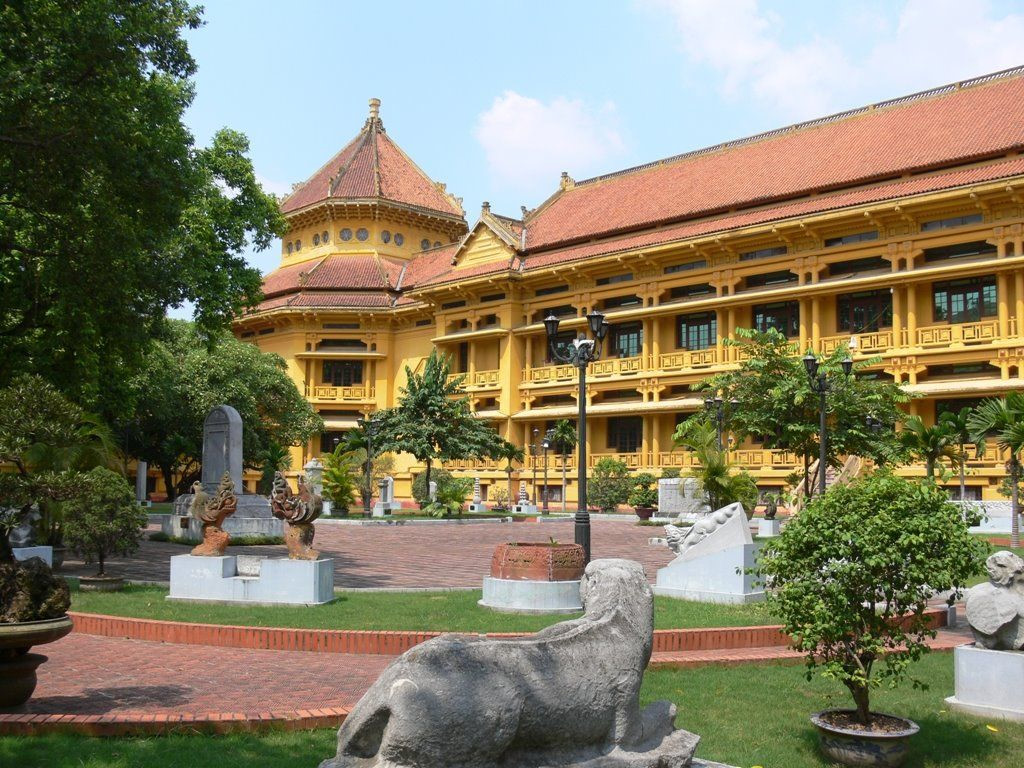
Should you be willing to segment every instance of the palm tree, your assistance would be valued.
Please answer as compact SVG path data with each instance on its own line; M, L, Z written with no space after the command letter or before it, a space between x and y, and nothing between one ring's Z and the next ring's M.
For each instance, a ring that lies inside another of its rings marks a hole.
M550 433L550 440L559 454L562 458L562 512L566 513L567 493L566 465L567 457L574 449L578 441L578 434L574 423L567 419L557 421Z
M959 412L955 413L947 411L942 413L939 418L940 423L945 424L957 444L958 450L959 477L960 483L960 499L962 505L965 501L966 493L965 473L966 467L966 459L965 444L971 441L971 436L968 422L973 410L969 408L962 408Z
M985 441L992 436L1000 448L1008 450L1010 455L1007 466L1011 483L1011 546L1015 548L1020 546L1019 509L1019 479L1021 471L1020 453L1024 448L1024 392L1014 391L1001 398L988 399L981 403L968 418L968 427L970 435L980 451L984 450Z
M955 469L959 464L959 455L955 449L957 438L947 424L941 421L933 426L926 426L919 416L914 415L907 419L899 435L900 441L914 459L925 461L927 478L933 481L936 468L942 458L947 458Z
M498 461L507 461L505 469L508 479L509 504L516 504L513 492L513 484L512 475L514 470L512 462L521 463L525 460L525 454L524 449L519 447L508 441L502 440L492 457Z
M742 504L749 517L757 501L757 487L752 477L744 471L735 471L728 457L728 452L719 446L717 428L701 414L686 420L679 425L673 437L674 444L695 452L699 466L688 474L698 481L706 497L711 510L716 510L734 502Z

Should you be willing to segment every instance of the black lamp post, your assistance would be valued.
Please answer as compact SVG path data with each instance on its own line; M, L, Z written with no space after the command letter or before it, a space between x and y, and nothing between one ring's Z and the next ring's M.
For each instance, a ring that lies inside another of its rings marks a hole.
M550 314L544 321L548 345L553 359L559 362L576 366L579 372L578 385L578 468L579 503L575 519L575 542L584 548L586 561L590 562L591 552L590 520L587 502L586 411L586 368L592 362L600 358L602 343L608 331L608 324L603 314L595 309L587 315L588 325L592 338L588 338L581 334L566 350L556 349L555 342L560 322L556 316Z
M884 426L883 422L877 418L873 414L869 414L865 421L866 425L871 432L876 435L880 433ZM877 463L881 466L885 463L883 458L879 458Z
M365 485L366 493L363 497L364 517L368 518L371 517L372 485L372 460L373 456L372 445L373 432L375 427L375 423L371 417L357 419L357 423L360 428L364 429L366 436L366 450L367 456L365 464Z
M548 475L548 451L552 446L551 438L553 433L549 429L545 434L541 442L543 453L543 490L542 494L543 502L542 514L548 514L549 510Z
M819 492L822 496L826 492L827 476L827 444L828 440L826 418L827 405L826 401L827 393L833 388L828 376L820 367L817 357L809 349L803 360L812 391L819 393L819 410L820 414L819 437ZM844 376L848 378L851 373L853 362L848 354L841 364Z
M718 448L724 450L724 426L726 418L724 407L725 401L719 396L705 398L704 403L705 409L708 413L716 425ZM735 399L731 399L729 403L731 410L734 412L739 401Z

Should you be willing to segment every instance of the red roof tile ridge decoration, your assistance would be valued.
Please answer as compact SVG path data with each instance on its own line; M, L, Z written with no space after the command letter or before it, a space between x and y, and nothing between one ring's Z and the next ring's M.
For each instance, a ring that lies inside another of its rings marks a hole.
M359 134L304 182L296 186L281 203L281 211L286 214L332 199L369 199L406 205L434 213L449 219L464 219L464 212L458 199L447 192L444 185L434 182L385 132L381 121L371 106L371 114Z
M527 216L527 249L533 251L582 241L601 235L627 232L768 202L805 196L812 191L832 190L997 156L1024 147L1024 67L1018 67L717 145L579 182L563 176L561 188Z

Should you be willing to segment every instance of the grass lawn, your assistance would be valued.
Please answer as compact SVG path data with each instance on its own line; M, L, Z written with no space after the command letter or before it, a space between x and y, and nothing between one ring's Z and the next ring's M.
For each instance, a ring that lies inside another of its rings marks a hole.
M380 592L341 592L334 603L319 607L289 606L269 607L186 603L165 600L167 589L153 586L130 586L120 593L85 593L72 589L72 610L144 618L190 622L255 626L333 629L422 630L481 632L534 631L566 619L566 615L526 615L497 613L477 605L481 591L384 593ZM743 626L775 623L762 605L725 606L655 597L655 621L658 628Z
M848 706L845 689L817 678L807 684L800 666L743 666L739 667L709 667L693 670L655 670L647 673L642 694L643 703L667 698L679 705L678 725L703 736L697 755L744 768L825 768L828 764L817 755L816 736L807 718L812 712L832 706ZM22 768L158 768L250 768L253 764L283 768L309 768L335 752L335 731L319 730L310 732L203 736L178 736L125 739L100 739L70 736L0 737L0 765ZM908 685L895 691L883 690L873 695L874 709L910 717L922 727L905 768L1019 768L1024 750L1024 726L992 721L995 731L987 729L988 721L947 713L942 699L953 690L952 656L948 653L928 654L913 670L931 689L919 692Z

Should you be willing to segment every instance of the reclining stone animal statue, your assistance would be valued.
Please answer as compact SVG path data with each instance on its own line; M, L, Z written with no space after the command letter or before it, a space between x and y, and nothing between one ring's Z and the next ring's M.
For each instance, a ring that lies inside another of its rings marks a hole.
M653 645L653 595L641 565L630 560L604 559L591 562L585 570L580 590L585 612L581 618L559 623L529 637L501 639L447 634L414 647L393 662L365 694L339 729L337 754L319 768L677 768L711 764L691 760L700 737L675 727L675 705L661 701L639 710L639 688Z
M965 593L965 612L977 644L987 649L1017 651L1024 650L1024 560L1012 552L1004 550L990 555L985 563L989 576L989 582L976 585Z

